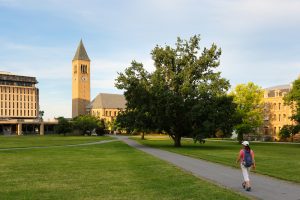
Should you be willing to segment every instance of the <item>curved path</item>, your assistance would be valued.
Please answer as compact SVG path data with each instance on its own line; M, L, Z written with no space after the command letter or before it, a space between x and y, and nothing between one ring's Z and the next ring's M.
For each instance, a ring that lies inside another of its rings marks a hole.
M116 141L118 140L101 140L103 141L93 142L86 143L74 144L61 145L45 146L39 146L25 147L21 147L5 148L1 149L0 147L0 151L17 150L35 149L49 148L58 147L71 147L92 145L99 144L107 143Z
M190 172L196 176L208 180L226 188L228 188L237 192L257 199L270 200L300 200L300 185L294 183L288 182L265 176L251 173L250 177L252 182L252 192L246 192L241 186L242 179L242 175L240 170L209 162L203 160L197 159L166 151L145 146L140 144L135 141L123 136L115 136L120 140L135 148L159 158L173 164L186 171Z

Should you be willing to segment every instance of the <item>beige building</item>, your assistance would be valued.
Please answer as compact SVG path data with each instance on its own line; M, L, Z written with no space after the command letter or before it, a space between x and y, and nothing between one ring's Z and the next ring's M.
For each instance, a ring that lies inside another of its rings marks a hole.
M92 115L105 120L105 122L111 122L115 119L119 112L124 110L126 107L126 101L124 95L116 94L99 93L93 100L88 107L89 113Z
M86 109L87 107L90 103L90 60L85 49L81 39L74 57L72 61L72 117L77 117L75 116L87 114L87 110Z
M1 102L0 117L8 119L34 119L38 117L39 111L39 90L34 86L38 83L35 77L23 76L16 75L11 73L4 72L0 72L0 94Z
M35 134L39 134L43 135L45 131L46 132L53 132L53 126L58 122L45 122L39 118L39 89L36 87L37 81L35 77L25 76L16 75L8 72L0 72L0 134L9 135Z
M289 118L291 117L293 112L293 108L287 105L284 105L284 102L283 97L290 91L291 87L291 85L281 85L279 86L271 87L265 89L264 98L265 105L264 114L265 114L264 119L264 133L267 134L271 135L274 137L278 138L278 134L281 129L284 125L291 125L295 123Z

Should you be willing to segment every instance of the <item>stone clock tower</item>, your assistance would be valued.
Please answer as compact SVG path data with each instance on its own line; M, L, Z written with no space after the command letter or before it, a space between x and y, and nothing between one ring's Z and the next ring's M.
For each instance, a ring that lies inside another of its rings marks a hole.
M81 39L78 47L74 57L72 61L72 117L75 117L79 115L87 114L86 108L90 102L90 60L87 54Z

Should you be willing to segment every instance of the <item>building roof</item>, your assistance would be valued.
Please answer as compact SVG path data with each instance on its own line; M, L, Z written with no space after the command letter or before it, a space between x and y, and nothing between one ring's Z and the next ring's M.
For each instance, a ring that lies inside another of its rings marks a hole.
M76 60L83 60L90 61L90 60L88 56L82 41L81 39L80 42L78 46L77 50L73 59L73 61Z
M264 89L267 90L284 90L289 89L287 90L291 89L291 85L290 84L286 84L284 85L279 85L267 88Z
M26 76L18 75L8 72L2 72L1 70L0 75L0 82L10 82L31 83L36 84L38 83L36 79L36 77Z
M113 109L125 109L126 107L126 103L125 96L123 95L117 94L99 93L92 101L88 106L88 108L93 109L99 109L103 108L108 109L108 108Z

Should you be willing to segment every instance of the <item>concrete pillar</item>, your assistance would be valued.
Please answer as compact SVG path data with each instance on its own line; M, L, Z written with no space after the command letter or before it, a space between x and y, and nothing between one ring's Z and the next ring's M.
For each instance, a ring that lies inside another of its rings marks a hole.
M45 123L41 122L40 127L40 135L44 135L44 124Z
M18 123L17 126L17 135L22 135L22 123Z

